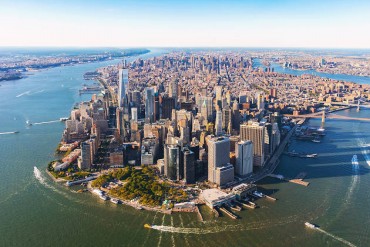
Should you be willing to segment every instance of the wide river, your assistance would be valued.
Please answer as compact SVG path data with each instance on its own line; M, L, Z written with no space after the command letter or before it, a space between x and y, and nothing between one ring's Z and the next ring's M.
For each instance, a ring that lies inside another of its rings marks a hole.
M369 246L370 240L370 173L370 144L369 123L338 120L327 120L326 124L327 134L321 143L299 142L292 141L289 148L296 151L318 153L318 159L301 159L282 156L280 164L275 173L292 178L302 171L307 173L306 181L311 183L308 187L280 181L272 178L265 179L259 183L261 190L272 193L279 201L271 202L263 199L256 201L260 208L253 210L244 210L238 214L242 219L233 220L226 217L214 218L206 207L201 208L206 222L199 222L196 215L187 213L168 215L144 211L138 211L130 207L104 202L89 193L75 193L76 188L69 189L52 181L45 173L46 164L54 158L54 151L60 139L65 124L58 122L52 122L26 127L26 120L36 123L52 121L68 116L73 104L88 98L79 96L78 91L84 83L83 73L105 65L117 63L117 60L54 68L35 73L27 78L15 81L1 83L0 92L0 132L21 131L17 134L0 134L0 246L355 246ZM370 110L349 110L339 113L359 117L370 117ZM311 230L304 227L305 220L318 224L322 230ZM162 225L156 229L143 229L145 223ZM161 54L161 51L154 51L140 57L144 58ZM41 172L41 176L36 179L33 169L35 165ZM356 153L360 165L352 164L351 160ZM321 120L311 120L310 125L319 125Z

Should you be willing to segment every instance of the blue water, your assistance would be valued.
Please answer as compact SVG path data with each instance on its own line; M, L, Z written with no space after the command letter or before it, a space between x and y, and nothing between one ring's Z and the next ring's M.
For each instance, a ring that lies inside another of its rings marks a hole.
M24 121L41 122L55 120L68 115L71 108L75 103L88 98L88 96L79 96L78 91L84 83L83 73L120 61L109 61L56 68L41 71L24 79L4 83L0 88L0 132L20 130L19 134L0 135L0 246L181 246L344 246L348 246L338 239L344 239L358 246L369 246L370 238L370 192L369 148L365 144L370 144L369 123L327 119L326 125L327 134L321 143L303 142L292 141L289 149L320 154L318 159L302 159L283 156L276 172L292 178L301 172L307 172L306 180L311 183L309 188L268 178L259 182L260 190L271 194L279 200L273 203L266 200L258 200L259 209L253 210L246 210L236 213L242 218L236 221L226 217L214 218L206 207L200 207L206 222L199 222L195 214L181 214L163 215L158 213L136 210L132 208L105 202L88 193L74 193L75 188L67 188L52 181L45 173L47 163L54 158L54 150L60 139L64 125L58 122L27 127ZM359 111L347 110L339 114L357 117L370 117L370 110ZM174 226L166 231L142 228L145 223L168 226ZM304 227L305 220L318 224L325 232L312 231ZM355 170L350 161L354 154L358 155L359 165ZM42 179L36 179L33 172L34 165L42 172ZM161 54L161 50L142 56L143 58ZM319 126L321 121L314 119L309 124Z

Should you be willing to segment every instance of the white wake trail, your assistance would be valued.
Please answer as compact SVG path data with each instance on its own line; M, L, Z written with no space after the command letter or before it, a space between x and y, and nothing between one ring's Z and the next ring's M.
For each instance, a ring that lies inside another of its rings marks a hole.
M343 244L347 244L346 245L351 247L355 247L357 246L348 241L344 239L339 237L327 232L324 230L320 228L316 228L316 230L326 235L331 237L336 240L343 243Z
M50 121L47 121L43 122L33 123L33 125L39 125L48 124L52 123L61 122L60 120L54 120Z
M30 94L31 91L28 91L24 92L16 96L18 98L19 97L23 97L21 96Z

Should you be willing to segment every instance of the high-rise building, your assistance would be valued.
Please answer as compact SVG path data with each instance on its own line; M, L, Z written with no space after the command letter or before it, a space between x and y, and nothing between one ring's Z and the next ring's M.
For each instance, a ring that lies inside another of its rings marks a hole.
M216 114L215 130L215 135L218 136L222 135L222 113L221 111L217 111Z
M80 167L78 167L82 170L90 170L93 160L93 143L89 141L86 141L81 143L81 160Z
M251 140L253 144L253 165L256 166L263 166L264 164L264 152L265 132L265 128L264 124L254 122L252 123L244 124L240 125L240 133L241 141L244 141Z
M217 100L217 102L222 100L222 86L215 86L216 102Z
M162 119L171 119L172 110L175 109L175 99L171 97L166 97L162 98Z
M175 100L175 102L177 102L178 94L178 81L176 80L174 80L170 82L169 85L168 91L169 91L168 93L169 97L174 98Z
M229 138L225 137L208 137L207 143L208 147L208 180L213 183L217 183L218 185L222 185L225 183L232 181L234 172L234 168L230 163L230 142ZM232 170L232 179L230 174Z
M236 165L235 169L237 174L241 176L244 176L252 172L253 172L253 144L252 142L248 140L249 141L241 141L237 143L236 144L235 149L236 161Z
M179 148L177 145L173 144L167 144L165 145L164 156L165 165L164 168L164 173L167 178L171 180L179 180L180 171L179 166L180 165L179 158Z
M193 152L187 148L184 148L182 151L183 166L184 172L184 176L183 178L187 184L191 184L195 183L195 156L194 152Z
M232 129L232 112L229 106L226 106L226 107L222 109L222 128L228 133L230 133Z
M146 87L148 88L145 88L145 118L149 120L150 122L154 122L155 121L154 108L154 104L155 98L154 93L154 89L150 87Z
M131 117L132 121L138 121L138 111L137 107L133 107L132 109L131 107Z
M121 69L119 70L118 87L118 106L120 107L124 107L127 102L127 93L129 80L128 79L128 69Z
M262 110L263 112L265 105L264 97L263 93L258 93L256 94L257 102L257 108L258 110Z

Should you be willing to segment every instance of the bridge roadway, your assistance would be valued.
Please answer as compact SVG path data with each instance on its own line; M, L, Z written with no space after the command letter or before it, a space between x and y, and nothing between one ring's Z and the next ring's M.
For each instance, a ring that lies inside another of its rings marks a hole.
M346 120L363 121L370 121L370 118L360 118L344 116L336 114L330 113L326 113L326 119L333 119ZM299 115L295 116L291 115L284 115L293 118L322 118L322 113L320 112L316 113L302 115Z

